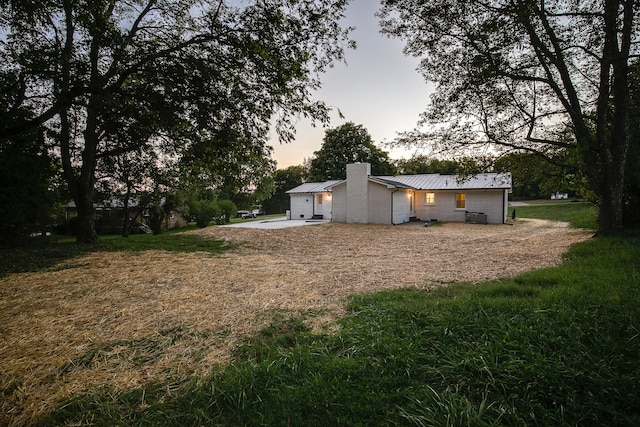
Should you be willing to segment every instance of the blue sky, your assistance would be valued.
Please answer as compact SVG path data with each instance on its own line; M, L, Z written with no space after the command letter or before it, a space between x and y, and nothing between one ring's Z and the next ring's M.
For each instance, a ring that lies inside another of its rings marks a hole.
M374 15L379 7L379 2L370 0L351 0L346 12L345 26L357 27L352 34L357 43L357 49L346 51L347 65L339 63L322 76L322 89L316 92L316 98L341 110L344 120L334 111L329 127L334 128L348 121L364 126L369 132L377 145L390 153L392 158L410 157L411 151L391 150L382 146L381 142L394 140L398 132L412 130L427 105L432 86L427 84L417 70L418 59L407 57L402 53L403 41L389 38L379 33L378 19ZM298 122L296 140L288 144L280 144L275 138L272 142L275 158L279 168L302 164L304 158L309 158L320 148L326 129L321 127L313 128L307 120Z

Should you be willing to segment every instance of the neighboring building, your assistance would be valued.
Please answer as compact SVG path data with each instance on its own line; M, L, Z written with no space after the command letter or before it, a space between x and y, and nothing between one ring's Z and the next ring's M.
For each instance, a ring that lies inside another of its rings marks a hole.
M108 234L112 232L117 232L122 226L124 220L123 203L120 199L115 198L99 204L94 204L95 212L96 229L101 228L102 234ZM129 203L129 214L130 218L143 224L150 225L148 209L143 208L141 209L136 198L132 198ZM179 212L172 210L165 216L162 227L163 230L185 227L189 225L188 221L182 217ZM65 206L65 219L68 221L72 218L77 216L77 208L75 202L71 201Z
M481 174L464 178L454 175L427 174L421 175L386 176L371 176L371 168L369 163L347 164L347 179L339 181L328 181L321 183L305 183L287 192L291 198L290 219L329 219L335 222L386 224L401 224L412 220L496 223L505 223L507 219L508 195L511 191L511 175L507 173L499 174L493 173Z

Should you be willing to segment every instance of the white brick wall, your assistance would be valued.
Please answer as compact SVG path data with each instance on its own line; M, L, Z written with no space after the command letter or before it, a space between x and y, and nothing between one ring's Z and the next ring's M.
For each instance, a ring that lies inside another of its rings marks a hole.
M504 190L461 190L459 191L435 191L435 205L425 205L425 197L426 191L422 191L416 192L416 215L419 219L424 220L437 219L442 221L465 222L466 211L473 212L482 212L486 214L488 223L500 224L504 222L505 215ZM455 209L455 192L466 193L466 208L462 210Z
M368 222L374 224L391 224L391 190L386 187L387 186L374 183L369 183L369 192L368 215Z
M371 166L367 163L347 164L346 202L346 223L369 223L368 206L368 178L371 173Z
M332 188L332 221L346 223L346 184L341 184Z
M409 222L410 218L410 191L406 189L402 189L393 193L393 224L400 224L405 222Z
M299 194L291 194L291 219L310 219L313 215L313 196L310 194L306 194L303 193Z

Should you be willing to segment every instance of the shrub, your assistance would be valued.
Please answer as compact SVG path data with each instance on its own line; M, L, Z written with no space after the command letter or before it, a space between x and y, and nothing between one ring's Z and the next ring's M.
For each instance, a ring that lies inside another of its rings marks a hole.
M214 219L222 215L218 203L214 200L193 200L189 202L189 211L192 217L194 217L198 227L203 228L205 227Z
M222 218L221 216L222 222L226 223L230 222L230 219L236 215L238 209L236 205L232 201L228 200L218 200L218 206L221 212Z

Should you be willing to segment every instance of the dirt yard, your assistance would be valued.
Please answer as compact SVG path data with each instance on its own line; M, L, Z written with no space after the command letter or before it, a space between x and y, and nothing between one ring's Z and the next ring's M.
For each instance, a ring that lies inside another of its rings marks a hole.
M154 251L135 254L115 253L95 253L70 261L44 272L15 275L0 280L0 425L27 425L74 393L100 386L118 389L144 386L153 381L180 380L229 360L231 350L244 338L266 325L275 311L302 312L316 330L332 331L335 317L343 314L346 297L352 294L401 287L428 289L456 281L479 282L558 264L569 245L589 238L588 232L566 228L566 224L520 219L511 225L447 224L435 227L328 224L273 230L210 227L196 232L239 244L232 250L217 258L204 253L182 254Z

